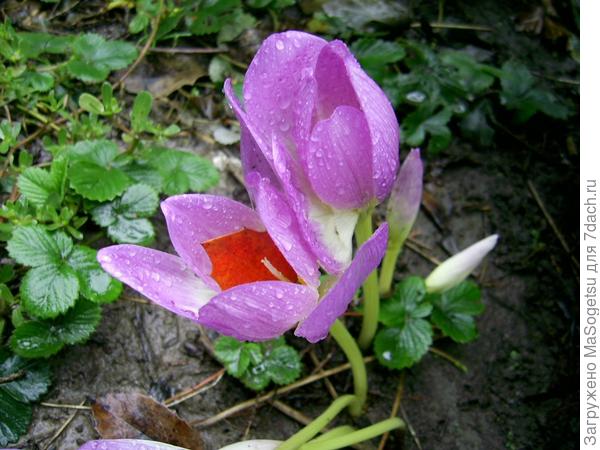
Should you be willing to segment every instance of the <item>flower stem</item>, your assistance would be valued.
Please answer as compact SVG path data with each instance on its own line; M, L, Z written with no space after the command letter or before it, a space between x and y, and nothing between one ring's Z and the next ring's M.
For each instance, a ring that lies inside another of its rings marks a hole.
M377 329L379 312L379 289L377 277L377 270L374 270L367 278L363 284L364 302L364 310L363 321L359 338L359 345L364 350L369 347L373 339ZM373 232L372 223L372 209L370 208L360 214L355 230L355 235L358 248L370 238Z
M300 447L300 450L333 450L347 447L372 438L394 429L399 428L404 428L405 424L400 418L394 417L370 426L348 434L327 440L320 440L317 442L312 441L305 444Z
M305 427L281 444L278 448L278 450L293 450L297 449L302 445L307 442L315 436L335 418L341 411L355 400L355 395L344 395L334 400L332 403L324 412Z
M402 242L396 242L392 239L390 239L386 253L383 260L382 267L380 271L379 288L380 295L386 295L391 291L391 287L396 266L396 263L402 249Z
M355 397L349 407L349 411L352 416L357 417L361 415L367 396L367 378L366 367L360 350L355 340L344 325L340 320L336 320L330 330L331 335L342 349L349 361L353 375Z

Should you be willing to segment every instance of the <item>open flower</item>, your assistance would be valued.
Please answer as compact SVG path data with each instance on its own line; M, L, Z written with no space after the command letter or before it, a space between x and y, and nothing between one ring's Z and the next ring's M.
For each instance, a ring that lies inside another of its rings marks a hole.
M330 42L306 33L291 31L272 35L265 40L248 68L243 87L244 107L240 103L233 91L230 80L225 82L225 93L242 126L241 156L246 175L256 171L286 196L310 248L328 273L342 273L350 262L352 254L352 237L360 209L381 201L389 194L398 166L399 130L393 108L383 92L361 68L344 43L338 40Z
M381 262L387 241L387 225L383 225L357 252L352 262L322 299L318 295L319 273L317 262L303 238L296 219L287 203L267 180L258 180L252 191L258 212L238 202L220 196L192 194L170 197L161 204L172 243L180 257L136 245L118 245L100 249L97 259L106 271L164 308L240 340L260 341L275 338L300 323L294 334L314 342L325 337L336 318L345 312L355 292L367 276Z

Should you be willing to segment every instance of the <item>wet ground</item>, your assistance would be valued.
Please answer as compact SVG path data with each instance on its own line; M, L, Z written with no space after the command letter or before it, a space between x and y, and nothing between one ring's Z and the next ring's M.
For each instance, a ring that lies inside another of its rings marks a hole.
M478 148L457 140L445 156L426 160L427 210L423 209L412 236L421 245L421 253L441 259L491 233L500 233L500 243L477 275L482 285L486 310L478 320L480 339L463 346L443 340L434 344L469 367L467 374L432 353L404 374L401 412L410 425L411 433L391 435L387 449L571 449L576 447L578 387L576 339L578 310L576 295L578 284L571 253L563 248L532 193L533 186L575 256L578 246L576 227L578 180L578 156L566 152L568 139L579 132L575 121L562 129L552 122L537 118L529 126L498 133L494 148ZM110 392L144 392L161 399L194 385L220 368L205 349L198 326L152 305L122 300L106 307L101 325L92 340L84 346L70 348L55 360L55 380L45 402L78 404ZM301 425L270 404L250 409L202 430L207 450L245 438L283 439L299 429ZM173 408L186 420L206 419L234 404L255 396L235 380L225 376L217 385ZM401 374L370 364L369 410L358 426L384 419L390 414ZM518 52L521 57L531 54L543 70L559 69L563 62L553 60L553 48L541 48L519 34L499 33L492 36L478 35L477 40L501 47L504 53ZM30 432L19 444L20 448L46 448L54 434L74 410L38 406ZM177 145L217 158L220 163L232 157L216 193L234 196L243 201L248 199L234 174L237 150L191 140ZM281 401L314 418L330 401L322 381L281 396ZM97 438L90 412L80 411L49 447L72 450L87 440ZM471 21L503 27L514 20L502 6L483 8L464 6L461 10ZM398 277L409 273L426 274L433 268L431 260L407 248L398 266ZM346 372L330 377L338 393L351 390L351 376ZM160 248L170 250L162 217L156 217ZM336 349L329 341L317 345L316 352L322 359ZM339 351L333 353L326 369L345 362ZM305 354L305 376L315 367ZM303 341L290 339L300 349L306 348ZM350 417L341 415L341 422L351 423Z

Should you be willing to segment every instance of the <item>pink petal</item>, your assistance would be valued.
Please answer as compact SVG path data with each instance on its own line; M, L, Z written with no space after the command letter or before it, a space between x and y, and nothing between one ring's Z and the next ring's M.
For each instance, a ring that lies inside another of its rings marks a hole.
M258 172L263 178L267 178L277 186L278 180L271 167L272 156L270 150L270 145L267 145L256 126L252 124L250 119L243 110L233 89L230 79L226 79L224 86L224 90L226 97L238 119L241 129L241 157L243 170L245 175L252 172Z
M351 106L358 109L361 107L348 73L345 61L349 53L347 49L340 41L332 41L322 48L318 57L314 75L317 83L318 89L317 94L318 96L316 116L317 120L328 119L337 107L342 105Z
M329 119L318 122L313 130L308 151L306 172L316 194L323 202L338 208L360 208L366 206L374 196L373 188L372 145L368 126L364 114L358 109L348 106L338 106Z
M161 204L161 208L165 216L171 241L177 252L190 268L209 285L212 281L208 276L212 271L212 264L201 244L208 240L235 232L245 228L257 231L265 231L264 227L257 213L247 206L226 197L210 195L190 194L168 197ZM213 287L218 290L216 283Z
M236 286L215 296L209 303L200 310L199 320L202 324L219 332L240 340L259 341L272 339L281 335L307 316L315 307L318 297L316 289L308 286L278 281L265 281Z
M337 282L324 297L313 311L296 329L295 335L306 338L309 342L313 343L323 339L327 336L330 328L334 321L346 311L355 293L370 273L377 267L384 256L387 244L388 232L387 224L383 223L370 239L359 248L351 264Z
M269 234L278 248L299 276L308 284L315 287L319 285L319 272L316 258L303 238L296 218L293 211L284 198L266 179L255 179L250 174L247 178L247 185L254 186L256 208Z
M155 441L132 439L104 439L100 440L89 441L79 448L79 450L185 450L183 448Z
M307 96L300 96L300 92L305 89L307 80L313 78L313 70L320 51L326 44L325 40L310 34L296 31L273 34L264 41L249 67L245 76L244 87L244 97L245 109L247 113L261 129L262 134L268 143L273 133L283 138L292 138L298 125L296 109L298 105L293 103L299 101L303 102L307 101Z
M373 177L375 181L375 193L380 202L390 193L399 165L399 127L394 110L384 92L363 70L344 44L339 41L335 41L330 44L335 44L339 52L346 54L345 61L349 76L360 104L360 108L364 113L369 126L373 145Z
M340 273L344 268L344 264L335 258L320 239L318 229L315 223L309 218L310 197L312 190L308 183L304 178L302 172L297 163L293 161L285 149L275 136L272 144L274 164L273 165L282 185L288 202L294 211L296 215L302 234L308 243L313 253L317 258L321 266L329 273ZM314 201L319 201L315 197Z
M195 276L182 259L174 255L135 245L116 245L99 250L97 258L103 269L113 276L145 296L157 304L177 314L197 321L198 311L218 292L202 280Z

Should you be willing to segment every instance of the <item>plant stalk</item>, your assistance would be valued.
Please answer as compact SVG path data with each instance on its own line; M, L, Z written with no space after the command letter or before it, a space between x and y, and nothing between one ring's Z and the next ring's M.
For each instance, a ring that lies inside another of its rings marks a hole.
M354 432L327 440L322 440L309 442L301 446L299 450L333 450L347 447L372 438L397 428L405 428L405 424L400 418L394 417Z
M367 278L363 284L364 304L364 310L362 326L358 341L361 348L365 350L369 347L375 335L377 329L379 312L379 289L377 275L377 270L374 270ZM369 208L360 214L355 230L355 235L357 243L358 248L371 237L373 233L372 220L372 213L373 209Z
M391 237L383 261L379 277L379 293L383 296L388 294L391 290L394 275L397 261L403 246L401 242L395 242Z
M355 399L355 395L344 395L334 400L330 406L319 416L306 426L288 439L279 446L277 450L295 450L310 440L320 432L324 428L346 407L352 403Z
M336 320L330 330L331 335L342 349L350 363L353 376L355 398L349 406L349 411L352 416L357 417L361 415L367 396L367 374L362 354L355 340L344 325L340 320Z

